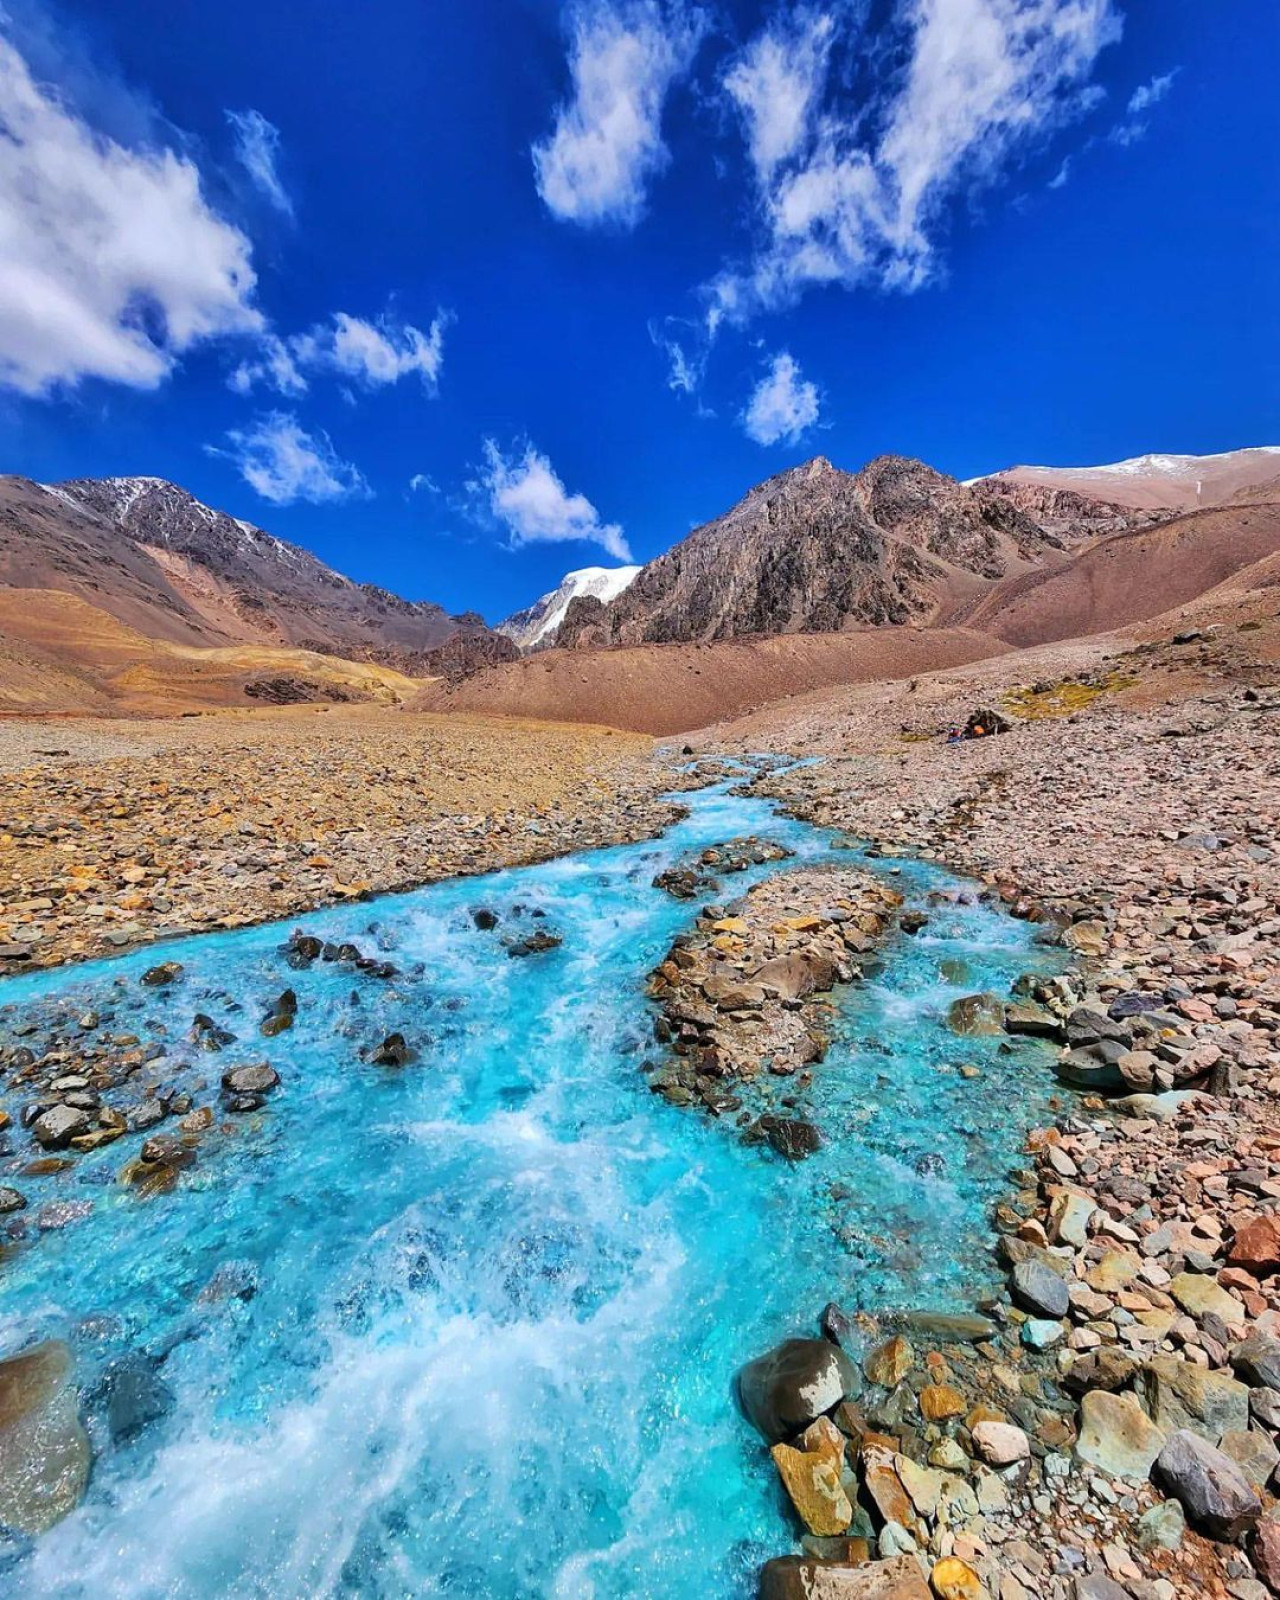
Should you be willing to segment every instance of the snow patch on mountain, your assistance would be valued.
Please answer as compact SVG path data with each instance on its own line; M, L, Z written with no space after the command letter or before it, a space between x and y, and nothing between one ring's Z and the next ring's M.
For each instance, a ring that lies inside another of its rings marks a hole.
M508 637L524 651L552 642L572 600L579 597L597 598L606 605L623 593L641 570L640 565L626 565L614 568L590 567L568 573L556 589L542 596L531 606L514 614L498 625L496 631Z

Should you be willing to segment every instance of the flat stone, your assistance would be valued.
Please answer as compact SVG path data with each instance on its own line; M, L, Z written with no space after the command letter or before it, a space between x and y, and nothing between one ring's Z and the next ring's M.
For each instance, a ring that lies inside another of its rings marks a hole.
M1258 1495L1234 1461L1194 1432L1184 1429L1173 1434L1159 1453L1155 1466L1156 1475L1180 1501L1193 1525L1217 1538L1232 1541L1257 1521L1263 1507Z
M1052 1198L1049 1213L1049 1230L1054 1242L1069 1244L1078 1249L1084 1248L1088 1240L1088 1225L1096 1209L1093 1200L1088 1196L1069 1190L1062 1190Z
M963 1036L994 1036L1004 1031L1005 1008L997 995L988 992L984 992L956 999L948 1008L947 1023L951 1031Z
M976 1313L951 1313L920 1311L905 1311L888 1314L883 1320L891 1325L898 1324L910 1330L945 1343L977 1343L994 1338L999 1331L997 1324L989 1318Z
M1224 1432L1218 1443L1219 1447L1239 1468L1248 1481L1259 1491L1265 1490L1280 1463L1280 1453L1269 1436L1255 1429Z
M231 1095L262 1095L274 1089L280 1082L278 1073L265 1062L234 1069L223 1074L221 1082L224 1090Z
M982 1460L992 1466L1002 1467L1030 1458L1030 1441L1024 1430L1013 1425L990 1421L984 1421L973 1427L971 1435L976 1452Z
M930 1580L933 1591L939 1600L988 1600L987 1592L978 1575L967 1563L952 1555L939 1561L933 1567Z
M1093 1390L1084 1395L1081 1406L1081 1428L1075 1451L1081 1459L1113 1478L1146 1479L1166 1437L1144 1412L1135 1395L1129 1392L1114 1394L1104 1390Z
M1014 1298L1020 1306L1038 1316L1057 1320L1065 1317L1071 1307L1066 1283L1059 1275L1039 1261L1027 1260L1016 1265L1011 1275L1011 1286Z
M856 1564L827 1562L794 1556L776 1558L765 1564L760 1576L757 1600L932 1600L930 1588L914 1556L903 1555L888 1560Z
M1137 1542L1141 1549L1149 1551L1159 1548L1175 1550L1180 1547L1186 1528L1185 1515L1179 1500L1169 1499L1151 1507L1139 1518Z
M823 1442L819 1448L801 1450L782 1443L773 1446L771 1454L792 1503L808 1531L819 1536L833 1536L846 1532L853 1521L853 1508L842 1485L843 1440L837 1445Z
M1240 1302L1224 1289L1209 1275L1190 1272L1183 1272L1174 1277L1169 1284L1169 1292L1181 1307L1198 1321L1210 1313L1229 1325L1238 1326L1245 1321L1245 1312Z
M1280 1392L1280 1341L1264 1335L1255 1333L1232 1349L1230 1358L1233 1369L1251 1386Z
M1172 1356L1156 1355L1138 1373L1136 1387L1148 1413L1157 1426L1167 1434L1188 1427L1216 1445L1226 1431L1246 1431L1249 1419L1249 1391L1246 1385L1219 1371L1210 1370Z
M1097 1293L1114 1295L1134 1281L1142 1267L1142 1258L1130 1251L1108 1251L1085 1274L1085 1283Z
M1227 1256L1230 1265L1244 1268L1256 1277L1263 1277L1280 1270L1280 1218L1274 1213L1268 1213L1255 1218L1238 1228Z
M88 1438L80 1419L76 1392L71 1381L72 1359L69 1347L61 1341L47 1341L0 1362L0 1524L33 1536L44 1532L76 1507L83 1495L89 1476L91 1453Z
M1052 1012L1032 1001L1023 1000L1005 1005L1004 1013L1004 1026L1006 1031L1013 1034L1050 1038L1060 1037L1062 1030L1062 1023Z
M868 1382L890 1389L896 1388L906 1377L916 1362L914 1352L908 1340L899 1335L895 1335L873 1348L864 1359L863 1370Z
M1095 1573L1076 1577L1073 1581L1071 1593L1072 1600L1131 1600L1130 1592L1106 1574Z
M921 1413L927 1421L938 1422L953 1416L962 1415L967 1408L964 1396L952 1386L931 1384L921 1389L919 1399Z
M31 1131L36 1140L46 1149L59 1149L67 1147L73 1138L88 1133L92 1125L90 1115L84 1110L64 1104L59 1104L42 1113L32 1124Z

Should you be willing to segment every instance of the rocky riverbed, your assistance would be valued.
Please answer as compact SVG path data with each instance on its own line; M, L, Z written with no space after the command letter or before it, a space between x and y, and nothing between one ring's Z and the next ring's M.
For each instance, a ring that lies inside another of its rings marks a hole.
M789 710L776 742L826 761L758 780L805 818L961 868L1076 957L1071 981L1031 985L1018 997L978 996L957 1023L1039 1033L1059 1043L1064 1113L1031 1140L1028 1166L995 1219L1009 1283L974 1342L906 1331L866 1350L868 1334L830 1307L808 1357L842 1398L795 1416L774 1456L806 1532L803 1556L770 1564L760 1591L772 1600L803 1596L1023 1600L1162 1600L1205 1595L1255 1600L1280 1592L1280 1127L1278 810L1280 698L1251 672L1232 676L1229 654L1190 642L1145 650L1141 670L1176 677L1189 648L1210 660L1191 689L1115 705L1107 692L1063 695L1060 686L1002 684L990 665L980 691L1005 706L1058 704L999 737L948 745L929 729L886 750L883 720L867 702ZM934 726L963 725L974 704L973 684L928 692ZM767 737L757 719L743 739Z
M787 871L768 879L728 906L707 906L691 932L681 935L650 979L649 991L660 1007L654 1030L666 1056L653 1070L649 1086L676 1105L697 1105L716 1117L732 1117L748 1139L766 1142L787 1158L799 1159L819 1146L820 1131L804 1114L804 1103L828 1046L829 994L857 977L902 897L860 869L825 867ZM723 853L733 860L742 855L731 848Z

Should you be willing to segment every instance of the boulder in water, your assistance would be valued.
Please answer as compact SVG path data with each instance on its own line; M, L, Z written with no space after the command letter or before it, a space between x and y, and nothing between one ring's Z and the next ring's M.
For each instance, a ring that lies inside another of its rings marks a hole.
M780 1154L790 1160L799 1160L817 1151L822 1146L822 1136L817 1127L802 1119L767 1114L758 1118L753 1129Z
M140 981L144 986L155 987L166 986L176 981L184 971L182 964L170 961L152 967L142 974Z
M791 1338L742 1368L737 1377L738 1396L745 1415L770 1444L789 1439L861 1388L857 1370L842 1350L825 1339Z
M76 1507L87 1484L91 1461L90 1443L80 1418L76 1392L71 1382L72 1360L70 1349L63 1341L46 1341L0 1362L0 1524L32 1536L44 1532Z
M394 1032L387 1035L381 1042L369 1052L369 1060L376 1065L403 1067L414 1059L414 1052L401 1032Z
M965 1036L993 1036L1004 1032L1005 1007L997 995L987 992L957 998L950 1006L947 1019L948 1025L953 1032Z

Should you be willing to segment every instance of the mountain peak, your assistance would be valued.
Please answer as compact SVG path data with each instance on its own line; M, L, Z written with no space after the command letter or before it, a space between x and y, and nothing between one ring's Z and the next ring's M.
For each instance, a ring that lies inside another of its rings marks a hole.
M595 566L578 569L567 574L556 589L543 595L531 606L515 613L497 626L496 632L504 635L525 651L554 643L556 634L572 603L577 600L592 600L606 605L620 596L630 585L642 569L637 564L611 568Z

